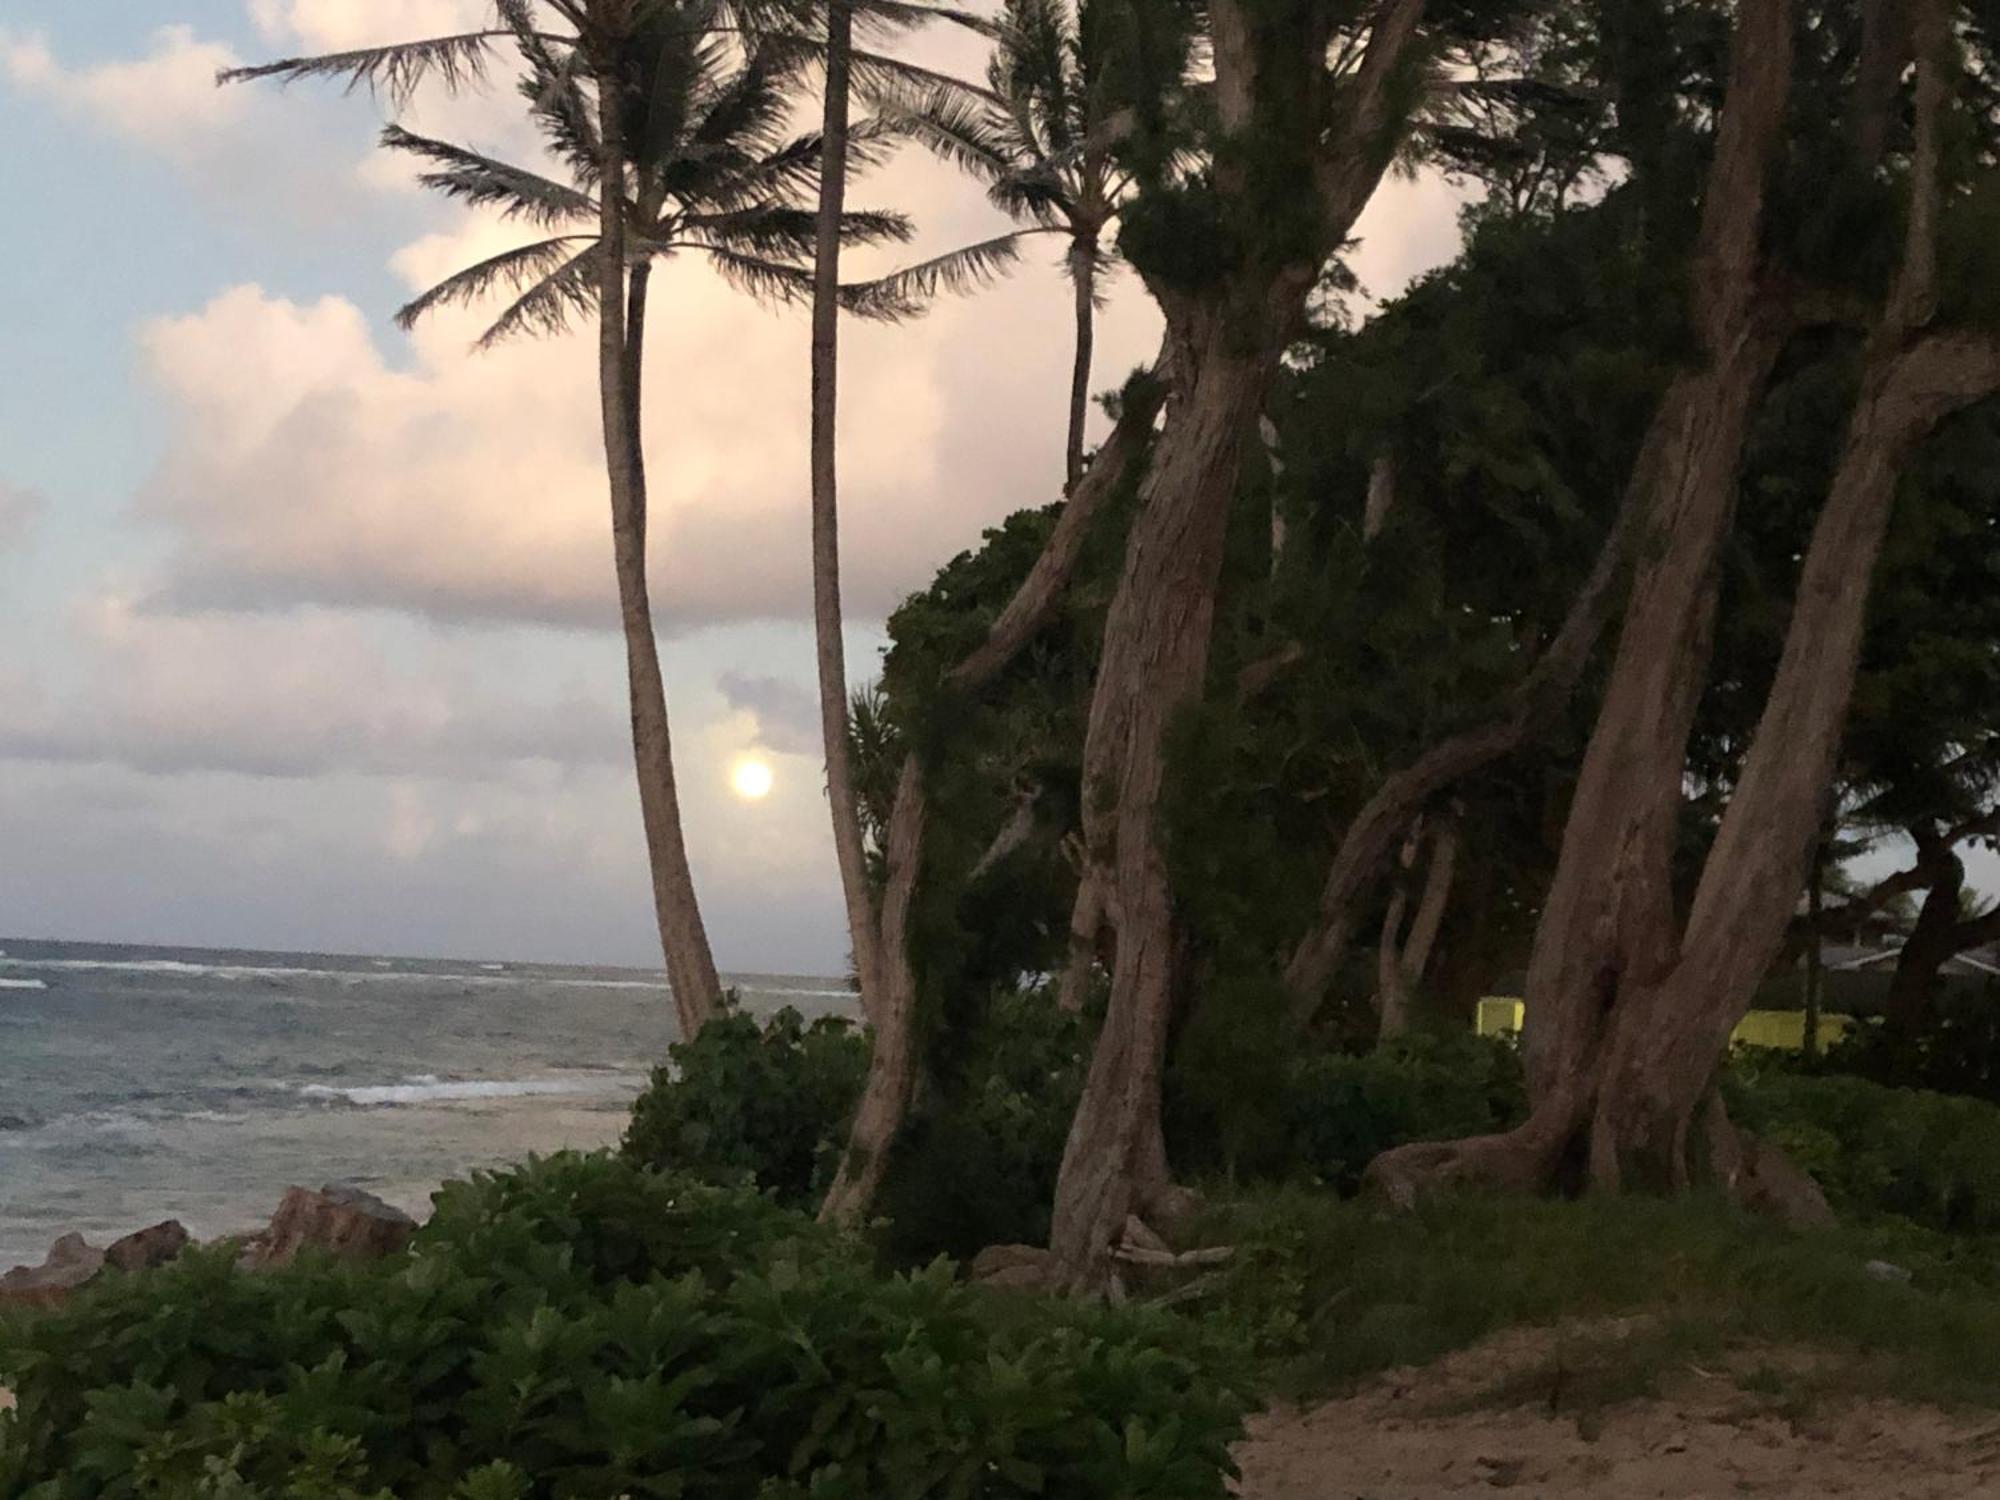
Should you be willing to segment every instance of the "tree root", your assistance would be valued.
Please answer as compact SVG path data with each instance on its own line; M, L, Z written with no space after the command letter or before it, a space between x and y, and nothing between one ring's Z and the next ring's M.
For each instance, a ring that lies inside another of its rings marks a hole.
M1555 1186L1558 1167L1572 1133L1532 1119L1511 1132L1454 1141L1409 1143L1382 1153L1364 1170L1363 1187L1405 1213L1441 1191L1468 1185L1525 1195L1546 1192ZM1712 1183L1745 1208L1796 1228L1822 1227L1834 1223L1834 1216L1818 1184L1776 1147L1747 1134L1730 1121L1719 1097L1713 1097L1702 1111L1701 1124L1705 1154L1701 1172L1686 1180Z

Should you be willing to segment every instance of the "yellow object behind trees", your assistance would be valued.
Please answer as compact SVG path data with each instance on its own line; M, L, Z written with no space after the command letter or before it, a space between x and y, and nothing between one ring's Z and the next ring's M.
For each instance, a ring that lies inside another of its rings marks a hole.
M1796 1050L1803 1048L1804 1012L1755 1010L1748 1012L1732 1033L1732 1044ZM1525 1005L1521 999L1508 997L1484 997L1477 1003L1476 1028L1479 1035L1492 1036L1518 1032L1523 1024ZM1852 1025L1851 1016L1834 1013L1820 1016L1819 1041L1822 1047L1840 1038Z

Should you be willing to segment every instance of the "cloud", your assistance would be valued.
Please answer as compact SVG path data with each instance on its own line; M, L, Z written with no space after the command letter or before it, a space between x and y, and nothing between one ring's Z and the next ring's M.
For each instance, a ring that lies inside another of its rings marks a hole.
M246 91L218 89L214 80L218 71L241 62L227 45L199 40L189 25L167 25L154 32L149 51L142 57L73 68L60 63L44 39L0 28L0 71L19 92L48 99L104 130L183 160L207 151L219 139L243 136L257 102Z
M822 750L818 699L816 693L783 678L750 674L732 669L721 673L716 680L718 689L730 707L752 714L757 722L760 742L771 750L787 755L818 756Z
M0 481L0 553L4 553L25 543L45 508L45 500L39 492L16 486Z
M470 353L478 319L455 315L416 332L408 369L392 364L359 308L337 297L296 304L247 285L220 295L199 312L150 324L141 335L144 368L168 414L169 449L139 496L139 513L163 527L174 547L157 599L162 608L266 608L300 603L391 608L438 619L608 626L615 622L592 339L585 334ZM944 305L912 328L851 327L844 349L842 492L845 587L855 619L878 617L1007 512L1047 501L1058 489L1067 333L1064 290L1052 267L1037 265L988 297ZM807 617L809 609L806 321L757 307L700 266L670 262L654 279L648 374L655 612L668 631L728 620ZM484 221L410 246L397 265L414 288L514 238ZM1108 385L1151 351L1151 312L1128 303L1107 315L1100 368Z
M76 611L84 662L56 693L26 675L4 687L9 712L0 721L0 759L117 765L148 773L228 772L266 777L441 775L478 779L507 775L530 763L567 768L624 766L628 756L623 709L607 697L566 682L539 694L506 688L511 653L505 640L432 637L319 611L263 620L237 616L137 617L127 599L107 595Z
M274 84L217 86L217 73L250 62L226 42L204 39L188 24L159 26L138 56L80 63L61 59L44 36L0 26L0 79L24 97L40 99L114 140L173 163L205 194L258 205L260 219L325 228L340 226L367 200L416 194L413 166L369 148L382 111L332 85L301 85L288 91ZM250 16L274 50L307 54L462 29L491 8L474 0L289 0L250 0ZM517 154L532 148L531 132L509 90L499 86L448 99L428 89L405 114L410 124Z

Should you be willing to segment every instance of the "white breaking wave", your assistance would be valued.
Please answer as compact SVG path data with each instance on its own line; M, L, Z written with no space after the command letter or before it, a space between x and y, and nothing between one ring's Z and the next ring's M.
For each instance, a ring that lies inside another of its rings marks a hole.
M308 1083L297 1091L308 1097L339 1098L356 1105L391 1105L532 1096L601 1095L631 1092L643 1087L647 1079L637 1074L607 1074L592 1078L539 1078L442 1082L431 1076L395 1084L345 1087Z
M17 979L0 977L0 989L27 990L46 990L46 984L43 980L31 978L25 979Z

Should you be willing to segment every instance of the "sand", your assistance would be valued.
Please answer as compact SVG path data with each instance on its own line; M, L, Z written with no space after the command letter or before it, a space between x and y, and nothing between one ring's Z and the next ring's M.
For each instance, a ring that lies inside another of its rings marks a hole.
M1822 1361L1826 1356L1779 1350L1741 1351L1724 1370L1677 1365L1652 1396L1591 1409L1566 1409L1559 1381L1543 1378L1571 1331L1515 1330L1423 1369L1393 1371L1345 1398L1303 1409L1277 1409L1256 1417L1238 1455L1244 1500L1427 1500L1431 1497L1511 1492L1538 1500L1585 1500L1589 1497L1769 1497L1864 1496L1916 1500L2000 1496L2000 1416L1886 1401L1818 1399L1798 1410L1739 1384L1742 1371Z

